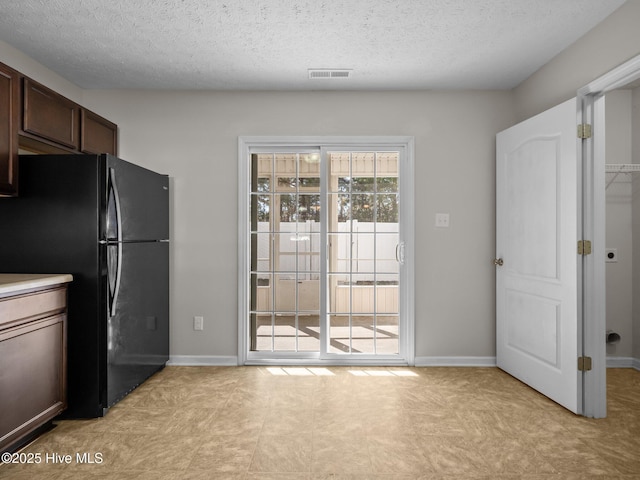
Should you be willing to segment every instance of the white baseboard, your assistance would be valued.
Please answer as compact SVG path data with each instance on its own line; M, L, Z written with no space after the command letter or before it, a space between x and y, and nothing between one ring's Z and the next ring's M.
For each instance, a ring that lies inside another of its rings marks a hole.
M415 357L415 366L418 367L441 366L454 367L496 367L496 356L488 357L456 357L452 356L438 357L426 356L428 357Z
M640 358L626 357L607 357L607 368L632 368L636 370L640 371Z
M634 362L637 366L639 360L632 357L617 357L607 356L606 362L607 368L634 368Z
M496 357L459 357L449 356L441 357L425 356L423 357L415 357L415 367L422 367L437 366L444 367L496 367ZM182 355L172 355L167 363L168 366L238 366L238 358L235 356L216 356ZM640 371L640 358L624 357L607 357L607 368L633 368Z
M171 355L167 364L169 366L238 366L238 360L237 356L211 356L189 355Z

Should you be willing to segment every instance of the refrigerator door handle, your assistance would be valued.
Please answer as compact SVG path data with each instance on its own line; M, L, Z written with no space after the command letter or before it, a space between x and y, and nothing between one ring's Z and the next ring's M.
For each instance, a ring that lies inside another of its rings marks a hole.
M113 195L115 210L116 230L117 246L116 250L117 254L115 264L116 272L108 271L109 277L110 299L109 312L110 316L115 316L120 284L122 265L122 231L121 212L119 192L118 190L116 178L116 173L114 168L109 168L109 180L111 191ZM115 272L115 278L110 278Z
M109 253L115 249L115 261L111 260L108 262L109 268L107 269L109 294L109 315L113 317L116 313L117 302L120 288L121 273L122 267L122 243L120 242L113 244L108 244Z
M109 180L111 192L113 195L115 211L116 229L116 238L118 242L122 241L122 228L121 211L120 198L116 178L115 168L109 168Z

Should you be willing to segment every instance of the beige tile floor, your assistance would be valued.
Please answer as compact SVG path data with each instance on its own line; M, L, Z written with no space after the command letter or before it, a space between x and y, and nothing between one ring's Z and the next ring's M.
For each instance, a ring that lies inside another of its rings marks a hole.
M110 411L104 418L84 421L63 421L22 451L41 455L41 464L0 466L0 479L36 479L183 480L226 479L359 480L370 479L526 479L531 480L640 479L640 372L628 369L608 370L609 418L596 420L575 416L496 368L366 368L166 367ZM46 454L73 455L71 465L45 463ZM84 453L103 456L102 464L79 464L74 456Z

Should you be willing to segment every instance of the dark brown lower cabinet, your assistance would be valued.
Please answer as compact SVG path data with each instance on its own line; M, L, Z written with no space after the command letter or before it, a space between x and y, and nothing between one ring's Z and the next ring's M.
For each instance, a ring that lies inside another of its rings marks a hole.
M8 451L51 420L66 408L66 338L67 318L66 311L67 287L63 285L14 294L0 299L0 452Z

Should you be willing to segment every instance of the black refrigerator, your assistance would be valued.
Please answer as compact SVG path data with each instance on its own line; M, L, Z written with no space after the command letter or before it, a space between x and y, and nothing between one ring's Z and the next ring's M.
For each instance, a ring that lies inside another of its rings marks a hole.
M108 409L166 364L169 353L169 183L167 177L110 155L21 155L19 163L19 197L0 199L0 273L71 273L74 281L69 285L67 354L68 408L63 416L67 418L90 418L104 415Z

